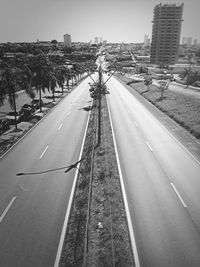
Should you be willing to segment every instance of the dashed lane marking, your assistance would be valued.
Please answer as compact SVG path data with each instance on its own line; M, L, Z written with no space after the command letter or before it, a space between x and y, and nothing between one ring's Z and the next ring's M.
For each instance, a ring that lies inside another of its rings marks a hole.
M173 183L172 182L170 183L173 189L181 202L184 208L188 207L187 206L184 201L182 197L181 196Z
M58 128L59 131L62 127L63 125L63 124L62 122Z
M0 224L2 222L6 215L9 210L13 204L17 197L18 196L14 196L4 211L0 217Z
M46 147L40 156L40 159L43 157L46 152L48 148L48 146L46 146Z
M148 141L145 141L150 150L153 151L152 147L151 146Z

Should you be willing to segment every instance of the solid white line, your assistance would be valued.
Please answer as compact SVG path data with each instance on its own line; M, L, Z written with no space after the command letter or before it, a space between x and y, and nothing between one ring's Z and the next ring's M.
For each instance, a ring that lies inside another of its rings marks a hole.
M62 127L63 125L63 124L62 122L58 128L59 131Z
M113 138L114 145L115 149L117 162L119 174L121 187L122 188L122 192L124 203L125 208L126 212L128 225L131 242L132 246L135 263L135 267L140 267L139 257L138 254L135 237L134 234L132 225L130 213L126 196L125 188L121 169L120 164L118 152L116 144L116 142L113 125L111 117L111 115L108 100L108 98L106 97L108 109L110 121Z
M14 196L4 211L0 217L0 224L2 222L6 215L8 211L11 207L15 200L16 200L17 196Z
M48 145L44 150L40 156L40 159L43 157L46 152L48 148Z
M153 151L152 147L151 146L148 141L145 141L150 150Z
M176 194L184 207L186 208L187 206L182 198L179 193L174 184L172 182L170 183Z
M72 203L74 194L75 192L75 188L78 176L78 171L80 164L81 163L79 163L76 169L74 180L72 187L72 188L71 192L67 209L66 213L62 230L60 239L58 248L54 265L54 267L59 267L59 264L61 256L63 245L66 233L68 221L70 213ZM81 159L83 151L86 135L88 127L90 115L91 113L90 111L89 113L86 125L85 132L84 134L81 148L78 161Z

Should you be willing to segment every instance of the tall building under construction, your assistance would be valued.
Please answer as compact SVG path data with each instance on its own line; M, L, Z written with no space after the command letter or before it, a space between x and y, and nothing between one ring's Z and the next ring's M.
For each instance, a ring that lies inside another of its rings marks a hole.
M183 8L183 4L179 5L173 4L159 4L155 6L154 10L152 34L151 49L150 62L157 64L173 64L177 61L181 30Z

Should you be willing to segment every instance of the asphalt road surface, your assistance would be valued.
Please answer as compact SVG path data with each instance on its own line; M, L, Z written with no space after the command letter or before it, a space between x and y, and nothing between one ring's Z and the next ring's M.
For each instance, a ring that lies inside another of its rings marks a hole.
M22 140L8 153L0 160L0 262L0 266L5 267L32 267L54 266L56 256L68 204L75 174L75 170L72 170L68 173L63 173L69 165L78 161L78 160L89 113L81 109L90 104L89 87L88 83L91 79L87 78L52 110L50 114L44 119ZM23 172L27 173L44 171L67 166L62 170L35 175L16 176L17 173Z
M121 84L112 77L108 82L108 86L110 93L108 99L119 158L126 194L137 250L139 261L138 266L153 267L196 267L200 265L200 163L159 121Z

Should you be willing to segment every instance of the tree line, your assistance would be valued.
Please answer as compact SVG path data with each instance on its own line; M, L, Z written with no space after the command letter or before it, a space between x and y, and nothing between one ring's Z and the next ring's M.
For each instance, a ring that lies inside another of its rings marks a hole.
M25 55L20 57L16 57L11 59L3 58L0 62L0 106L4 105L5 99L8 99L11 108L16 114L16 105L17 91L24 90L28 95L31 99L35 99L36 91L39 95L40 109L42 112L42 107L41 94L47 90L48 92L52 92L53 101L55 101L55 91L56 87L62 88L62 95L65 85L69 90L69 80L72 79L72 86L80 80L83 73L87 72L85 71L92 72L94 69L94 65L93 61L86 64L85 62L72 62L67 65L64 61L59 60L55 57L48 57L45 53L40 53L36 55Z

